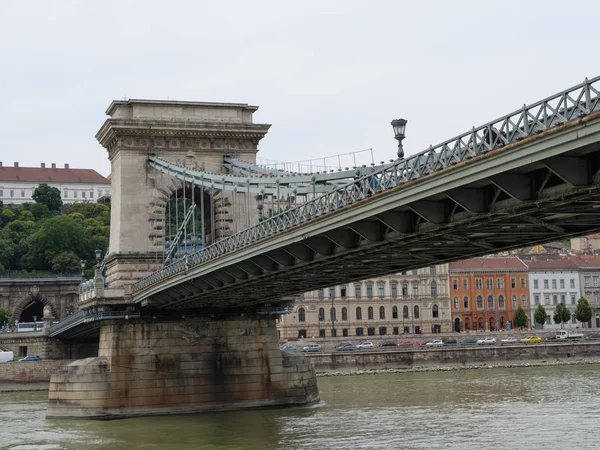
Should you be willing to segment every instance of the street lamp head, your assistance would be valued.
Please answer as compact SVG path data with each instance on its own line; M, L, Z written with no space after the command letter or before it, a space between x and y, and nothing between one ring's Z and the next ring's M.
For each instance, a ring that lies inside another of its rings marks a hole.
M82 274L85 268L86 261L84 260L80 260L80 266L82 270Z
M99 249L95 250L95 252L96 260L99 261L102 255L102 251Z
M405 137L405 132L407 120L403 119L396 119L391 122L394 132L394 136L398 141L398 156L399 160L404 158L404 154L402 145L402 141Z

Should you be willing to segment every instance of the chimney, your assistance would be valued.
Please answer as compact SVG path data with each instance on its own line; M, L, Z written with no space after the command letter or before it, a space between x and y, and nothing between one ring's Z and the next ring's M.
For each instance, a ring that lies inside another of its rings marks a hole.
M19 167L19 163L18 162L14 162L14 167L17 168Z
M67 163L65 163L64 166L65 169L69 169L69 164Z
M45 167L45 163L41 163L41 168L44 169Z
M51 166L52 169L56 169L56 164L54 163L52 163Z

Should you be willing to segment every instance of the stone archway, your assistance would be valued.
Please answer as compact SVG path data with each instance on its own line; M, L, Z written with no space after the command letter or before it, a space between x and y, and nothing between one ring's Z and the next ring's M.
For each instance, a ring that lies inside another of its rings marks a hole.
M59 318L60 316L56 307L51 301L42 296L38 295L29 294L17 302L17 303L12 313L11 319L11 323L14 324L16 320L20 321L20 318L24 311L27 306L32 302L39 302L43 305L42 310L47 306L51 309L52 314L54 318ZM43 317L38 317L39 321Z

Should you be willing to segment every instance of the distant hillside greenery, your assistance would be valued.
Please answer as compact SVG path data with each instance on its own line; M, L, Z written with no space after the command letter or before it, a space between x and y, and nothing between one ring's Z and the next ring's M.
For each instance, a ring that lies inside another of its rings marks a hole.
M34 272L81 273L80 260L86 260L86 275L91 277L92 267L96 264L95 249L101 249L103 256L108 248L110 221L110 206L94 203L76 203L63 206L58 189L42 184L39 188L41 195L34 193L35 203L27 203L20 205L3 205L0 201L0 273L11 271Z

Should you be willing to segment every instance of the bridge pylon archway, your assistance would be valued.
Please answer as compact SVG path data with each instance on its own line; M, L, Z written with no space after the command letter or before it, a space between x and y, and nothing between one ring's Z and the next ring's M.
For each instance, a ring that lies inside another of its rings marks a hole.
M112 198L109 254L106 261L106 275L108 286L117 287L132 284L158 269L162 261L166 227L164 211L173 192L187 189L183 182L161 175L148 166L148 156L157 156L189 168L223 174L223 157L231 156L255 164L259 143L271 125L253 123L253 113L259 108L247 104L138 100L112 101L105 114L109 116L95 137L107 149L111 167ZM227 210L224 206L239 201L231 194L220 192L212 195L219 198L213 207L220 223L215 238L230 232L222 229L236 219L232 217L225 218Z

